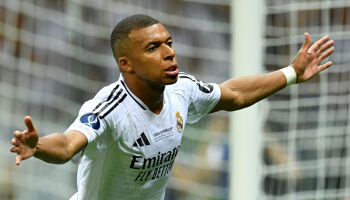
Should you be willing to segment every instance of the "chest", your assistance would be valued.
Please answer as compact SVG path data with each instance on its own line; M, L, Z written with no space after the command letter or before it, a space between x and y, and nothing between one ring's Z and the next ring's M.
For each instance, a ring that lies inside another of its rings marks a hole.
M123 120L124 122L122 128L118 130L119 132L118 142L127 148L130 153L136 153L143 157L151 157L159 153L166 152L180 145L185 125L187 110L179 108L172 108L175 106L169 106L162 111L160 115L156 115L147 111L139 113L135 112L130 112Z

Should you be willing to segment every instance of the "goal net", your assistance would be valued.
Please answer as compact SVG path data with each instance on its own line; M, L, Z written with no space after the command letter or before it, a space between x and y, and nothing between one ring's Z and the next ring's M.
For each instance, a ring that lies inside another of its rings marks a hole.
M263 147L263 168L260 199L326 200L344 200L350 198L350 106L350 26L350 2L346 0L337 0L333 1L323 0L266 0L265 70L269 71L276 70L289 64L300 47L304 39L303 32L310 32L313 42L328 34L335 42L335 51L330 58L334 63L332 68L326 70L306 83L294 85L279 92L269 98L270 109L268 113L264 128Z
M192 74L204 81L222 82L227 79L230 64L229 43L230 30L229 26L230 0L186 0L182 1L164 0L55 0L0 0L0 107L2 115L0 122L0 146L4 148L0 152L0 199L68 199L76 190L76 166L70 163L63 165L52 165L33 159L25 160L19 167L15 166L15 155L8 151L14 130L24 130L23 116L31 115L42 136L52 132L63 132L74 120L82 103L91 98L103 86L117 80L119 73L110 48L110 34L115 24L123 18L133 14L141 13L150 15L158 19L167 26L174 39L174 44L182 71ZM185 131L181 152L178 156L166 194L168 199L224 199L227 195L228 182L226 174L227 170L227 115L219 113L208 117L195 126L189 126Z

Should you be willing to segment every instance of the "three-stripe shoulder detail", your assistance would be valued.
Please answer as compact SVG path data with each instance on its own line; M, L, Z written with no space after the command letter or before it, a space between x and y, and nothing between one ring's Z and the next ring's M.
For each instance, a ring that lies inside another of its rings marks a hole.
M190 80L195 82L196 80L194 76L181 72L179 74L179 78L183 78L190 79Z
M107 99L102 100L93 110L92 112L101 119L105 118L108 114L112 112L118 105L124 101L127 96L127 94L119 84L117 84L111 91Z

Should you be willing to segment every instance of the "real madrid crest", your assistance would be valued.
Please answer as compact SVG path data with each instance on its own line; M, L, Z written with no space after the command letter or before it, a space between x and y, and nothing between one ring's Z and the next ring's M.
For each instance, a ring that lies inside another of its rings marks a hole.
M183 120L180 114L180 112L176 111L177 126L177 129L179 133L181 133L183 129Z

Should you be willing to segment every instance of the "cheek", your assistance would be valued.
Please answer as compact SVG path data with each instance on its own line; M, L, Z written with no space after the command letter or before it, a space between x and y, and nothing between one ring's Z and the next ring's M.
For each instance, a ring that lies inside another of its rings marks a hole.
M157 79L157 77L160 77L162 71L161 68L158 63L146 61L142 63L140 63L135 67L135 71L138 76L148 79Z
M147 70L154 73L162 71L163 67L162 65L162 61L161 59L151 58L153 59L148 59L143 63L144 65L145 70Z
M151 54L149 55L144 55L133 61L133 65L135 68L135 72L141 75L142 74L148 76L159 76L163 70L162 59L159 54Z

